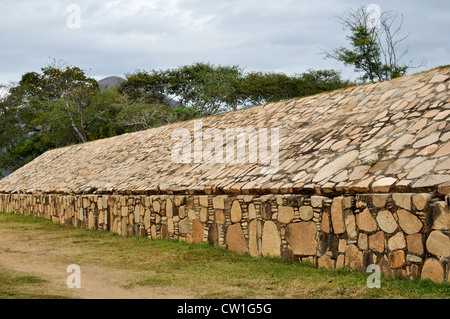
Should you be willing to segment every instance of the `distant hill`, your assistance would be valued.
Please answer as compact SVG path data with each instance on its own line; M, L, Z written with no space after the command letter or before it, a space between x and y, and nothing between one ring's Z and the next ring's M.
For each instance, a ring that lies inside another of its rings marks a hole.
M99 87L101 91L105 91L107 88L116 86L125 81L125 79L120 77L114 76L110 76L98 81Z
M125 79L120 77L114 76L110 76L98 81L97 81L99 85L100 91L104 91L108 88L116 86L125 81L127 81ZM175 100L168 97L165 98L165 103L166 103L173 106L179 106L179 102Z

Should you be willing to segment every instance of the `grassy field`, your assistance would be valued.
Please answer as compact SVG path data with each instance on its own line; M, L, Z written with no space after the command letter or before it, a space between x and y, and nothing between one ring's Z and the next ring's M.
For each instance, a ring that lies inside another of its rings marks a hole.
M366 284L369 274L343 269L333 270L315 269L311 265L271 258L256 259L246 255L238 255L226 250L213 247L209 244L195 245L179 242L163 240L152 240L136 237L123 237L110 233L92 231L54 224L49 221L38 218L0 213L0 241L4 241L0 247L0 285L0 298L80 298L52 283L53 278L50 274L39 273L39 269L47 269L49 265L61 265L78 264L83 269L102 269L102 273L108 273L111 278L115 278L114 284L126 291L144 287L148 291L161 291L165 289L174 292L179 292L190 298L223 298L227 299L256 298L387 298L391 299L396 298L450 298L450 283L436 284L429 281L393 280L382 278L380 289L369 289ZM37 271L20 271L12 268L4 251L8 252ZM171 298L170 292L166 297Z

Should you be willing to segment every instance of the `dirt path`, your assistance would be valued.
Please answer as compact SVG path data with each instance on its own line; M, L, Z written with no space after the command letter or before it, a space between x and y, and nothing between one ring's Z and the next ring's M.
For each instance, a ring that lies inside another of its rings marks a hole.
M81 289L69 289L66 282L71 273L66 272L68 264L63 262L64 258L64 252L61 252L61 258L58 258L58 248L55 249L54 242L37 238L31 238L24 232L4 228L0 222L0 267L11 270L24 272L35 275L49 281L41 290L42 293L53 295L59 295L68 296L72 298L91 299L165 299L190 298L190 296L184 292L172 289L137 286L129 288L123 288L124 283L123 276L127 275L118 270L90 265L81 268Z

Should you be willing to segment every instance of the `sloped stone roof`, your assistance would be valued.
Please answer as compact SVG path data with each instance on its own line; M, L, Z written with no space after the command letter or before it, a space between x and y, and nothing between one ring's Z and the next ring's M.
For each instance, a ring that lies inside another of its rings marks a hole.
M190 121L49 151L0 181L0 192L91 193L143 194L216 193L256 194L271 193L306 193L326 194L330 193L435 191L444 194L450 194L450 96L449 92L450 68L440 68L403 77L391 81L349 88L305 98L258 106L202 119L203 128L217 128L224 131L229 127L279 128L279 170L271 174L263 174L259 164L250 163L234 164L201 163L177 164L171 159L171 151L178 141L170 138L176 128L186 128L193 134L194 122Z

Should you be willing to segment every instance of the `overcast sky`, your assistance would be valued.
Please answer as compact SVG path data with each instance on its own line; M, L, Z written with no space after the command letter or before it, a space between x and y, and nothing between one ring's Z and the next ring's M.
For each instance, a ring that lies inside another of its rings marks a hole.
M196 62L210 62L217 65L239 65L249 71L277 71L291 75L313 69L335 69L341 71L344 77L355 79L356 75L351 68L332 60L324 60L320 49L330 51L339 46L347 46L346 33L335 17L350 7L355 8L361 5L377 4L382 10L404 14L403 34L411 33L404 43L410 45L406 59L414 59L415 65L425 61L428 65L412 72L450 63L450 0L386 1L317 0L311 1L289 0L143 0L56 1L52 0L0 0L0 83L19 80L21 75L30 71L38 71L50 62L51 58L62 59L71 65L90 70L90 75L98 79L112 75L120 76L136 70L165 69Z

